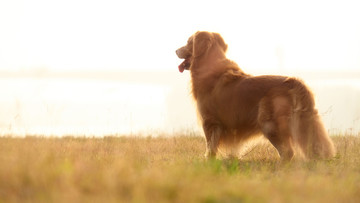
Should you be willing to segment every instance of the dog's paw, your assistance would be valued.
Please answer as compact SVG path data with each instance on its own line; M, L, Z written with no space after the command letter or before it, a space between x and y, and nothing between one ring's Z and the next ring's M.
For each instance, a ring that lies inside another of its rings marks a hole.
M209 160L210 159L215 159L216 157L216 153L212 152L207 150L207 152L206 150L204 157L205 155L205 158Z

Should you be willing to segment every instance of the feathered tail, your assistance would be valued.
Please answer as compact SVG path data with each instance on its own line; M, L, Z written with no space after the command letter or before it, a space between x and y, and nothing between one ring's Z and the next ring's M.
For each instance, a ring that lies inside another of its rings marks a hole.
M292 134L296 142L300 147L303 153L306 157L311 159L316 158L332 158L335 154L335 148L333 143L326 131L317 110L315 108L314 96L301 80L293 78L289 78L286 82L291 88L292 101L293 105L293 111L291 120Z

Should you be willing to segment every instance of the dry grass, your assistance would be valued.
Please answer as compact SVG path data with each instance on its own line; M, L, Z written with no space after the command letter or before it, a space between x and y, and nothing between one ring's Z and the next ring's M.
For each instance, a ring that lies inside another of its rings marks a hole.
M306 162L296 161L285 164L279 163L277 155L273 147L265 143L258 146L241 160L205 161L203 157L204 151L204 141L202 137L179 135L171 137L116 137L94 138L75 138L71 137L57 138L28 137L24 138L0 137L0 202L210 202L360 202L360 137L354 136L338 136L332 137L336 144L339 154L333 160L310 161Z

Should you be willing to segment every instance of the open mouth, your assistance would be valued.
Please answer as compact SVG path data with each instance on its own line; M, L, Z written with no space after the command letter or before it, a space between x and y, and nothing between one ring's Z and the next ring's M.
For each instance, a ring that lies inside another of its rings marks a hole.
M190 61L190 57L187 58L178 66L179 70L181 73L185 70L189 70L191 64Z

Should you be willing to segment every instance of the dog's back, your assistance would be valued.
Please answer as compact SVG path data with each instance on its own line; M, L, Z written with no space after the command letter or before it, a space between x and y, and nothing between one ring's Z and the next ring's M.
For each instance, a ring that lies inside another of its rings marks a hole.
M199 102L203 109L207 109L201 114L210 114L209 116L215 117L226 129L231 130L246 131L246 129L253 131L259 131L259 126L257 122L259 107L259 103L263 97L267 95L270 89L272 89L284 86L285 81L287 81L288 77L278 76L258 76L254 77L249 75L238 76L236 77L230 76L226 73L219 78L218 78L211 93L206 96L198 98L197 102ZM232 78L227 80L226 77Z

